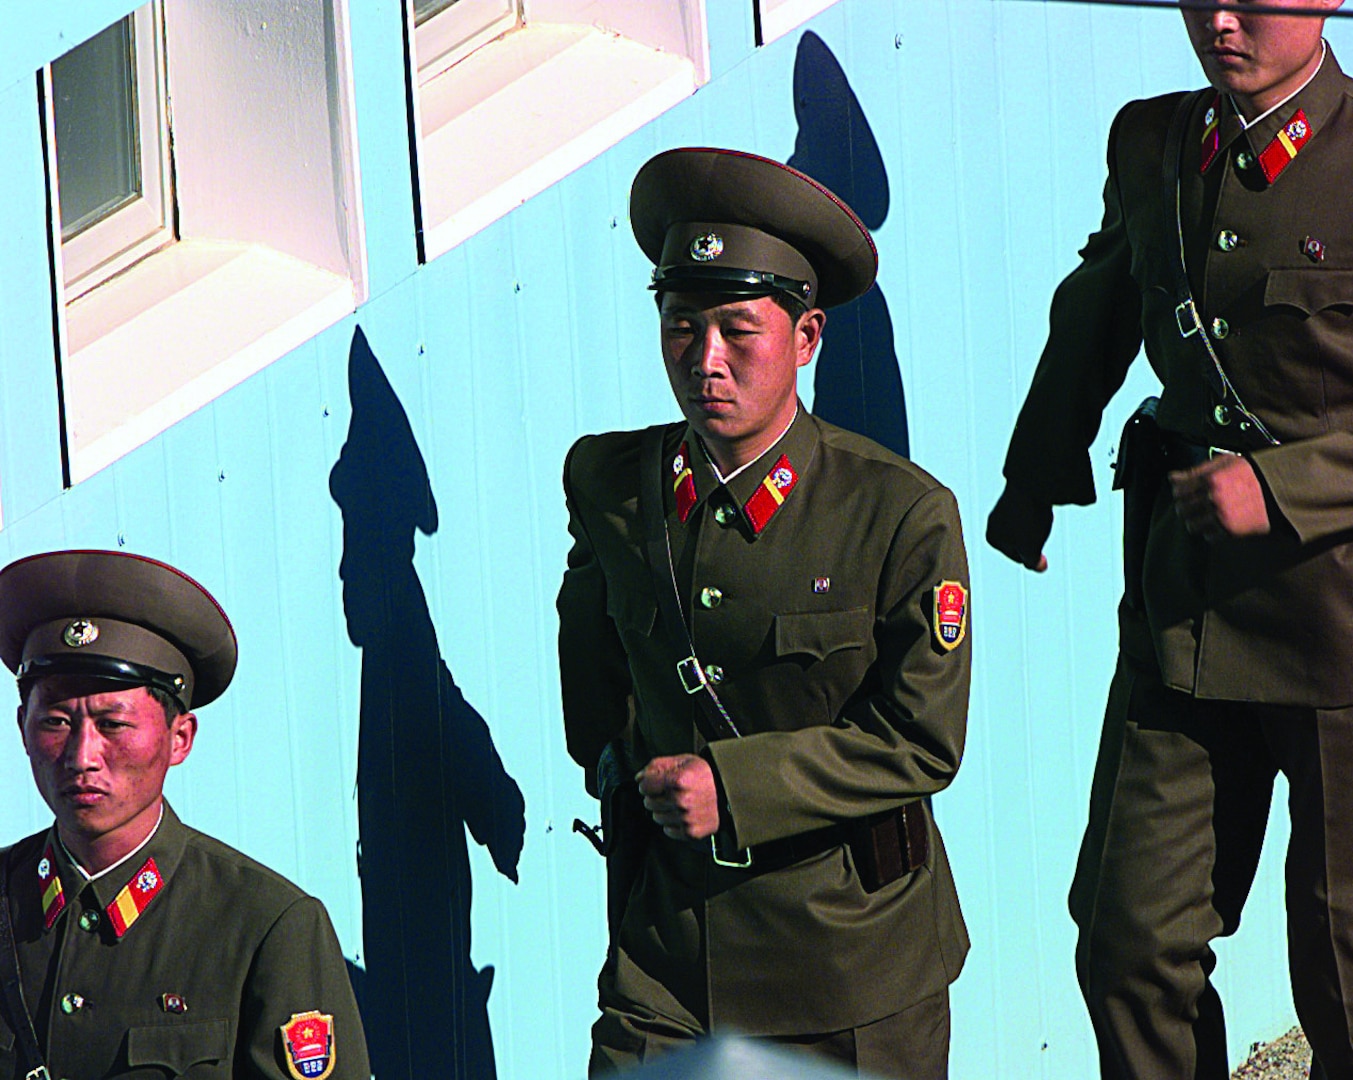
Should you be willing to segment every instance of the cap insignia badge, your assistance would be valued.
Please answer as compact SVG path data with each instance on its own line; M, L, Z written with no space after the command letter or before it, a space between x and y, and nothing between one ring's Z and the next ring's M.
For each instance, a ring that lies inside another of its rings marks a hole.
M1312 262L1320 262L1324 260L1326 252L1325 246L1323 242L1311 236L1306 236L1302 244L1302 253L1308 257Z
M743 510L755 534L759 534L768 524L797 484L798 475L787 456L782 454L753 494L744 505Z
M715 260L724 252L724 241L717 233L711 232L697 237L692 240L689 247L690 258L698 262L707 262Z
M55 871L53 862L54 852L49 843L37 867L39 882L43 888L42 897L42 906L45 929L50 930L58 917L64 909L66 902L60 877Z
M182 995L175 993L166 993L161 995L160 1002L162 1010L167 1013L183 1014L188 1011L186 1000Z
M117 937L122 937L164 886L164 879L159 873L153 858L148 858L128 883L105 909L110 919Z
M336 1056L334 1044L334 1021L332 1015L311 1011L294 1015L280 1029L286 1051L288 1072L296 1080L324 1080L333 1072Z
M968 591L959 581L943 580L934 589L933 629L937 643L946 651L952 651L963 641L966 631Z
M99 638L100 630L96 623L87 619L75 619L64 628L62 635L64 643L71 648L80 648L92 644Z
M698 500L693 473L689 465L689 455L688 444L683 442L671 465L674 476L673 487L679 521L684 525Z

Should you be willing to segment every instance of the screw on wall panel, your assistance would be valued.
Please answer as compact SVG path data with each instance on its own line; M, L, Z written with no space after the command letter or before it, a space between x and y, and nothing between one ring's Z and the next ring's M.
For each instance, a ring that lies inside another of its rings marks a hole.
M226 473L223 469L218 472L218 482L224 482L226 478Z
M327 405L322 408L322 415L327 418L330 414L330 410Z
M425 355L425 346L423 343L419 343L417 351L419 356Z
M610 228L614 229L617 228L617 218L613 216L610 220Z
M903 45L903 35L897 34L894 39L894 45L895 49L901 49Z
M125 547L126 543L125 534L120 531L117 536L117 543L119 547Z
M520 293L522 290L522 286L520 282L514 282L513 288L515 293Z

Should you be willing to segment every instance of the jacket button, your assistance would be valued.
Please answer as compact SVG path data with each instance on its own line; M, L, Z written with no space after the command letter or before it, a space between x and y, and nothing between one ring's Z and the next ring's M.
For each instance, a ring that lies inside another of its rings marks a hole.
M734 506L724 503L722 503L715 508L715 518L720 525L728 525L737 519L737 512Z
M1221 340L1227 337L1229 333L1229 324L1223 318L1217 317L1212 320L1211 327L1212 336L1217 340Z
M85 1000L79 993L68 993L62 997L60 1005L63 1012L68 1015L72 1014L81 1009L85 1005Z
M1239 237L1233 230L1225 229L1218 234L1217 241L1217 245L1220 250L1224 252L1229 252L1235 249L1238 245L1240 241Z
M1222 426L1227 426L1231 423L1231 418L1229 410L1227 406L1223 404L1219 404L1214 408L1213 417L1217 425Z
M718 665L710 664L705 666L705 672L708 682L712 684L717 684L723 681L724 675L723 669Z
M708 609L712 609L717 607L722 603L723 595L719 588L710 586L711 587L705 587L701 590L700 599L702 606Z
M81 915L79 919L79 924L81 928L87 932L95 932L98 928L100 924L100 914L95 910L86 910Z

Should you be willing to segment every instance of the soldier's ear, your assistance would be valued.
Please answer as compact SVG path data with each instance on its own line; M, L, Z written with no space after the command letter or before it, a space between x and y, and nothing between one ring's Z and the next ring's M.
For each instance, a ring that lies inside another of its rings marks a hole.
M827 315L822 309L812 308L800 317L795 328L796 342L796 365L802 367L811 361L820 342Z
M176 765L185 760L191 751L197 729L198 723L195 713L187 712L176 717L170 724L171 750L170 766Z

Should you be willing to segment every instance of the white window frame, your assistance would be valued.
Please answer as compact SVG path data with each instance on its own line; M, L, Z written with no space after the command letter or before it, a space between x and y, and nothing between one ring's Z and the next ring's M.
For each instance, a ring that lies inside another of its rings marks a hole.
M482 45L522 25L522 0L457 0L454 6L430 16L415 26L416 54L419 58L418 78L421 85L438 76Z
M51 250L67 483L80 483L352 313L368 293L347 0L153 0L163 11L159 44L167 141L172 147L173 241L131 260L96 283L68 282L62 250L52 125L46 122L46 161L51 189ZM311 5L313 18L298 18L297 8ZM276 108L292 101L305 101L306 108Z
M752 0L756 4L761 41L757 44L767 44L783 36L833 5L838 0Z
M711 77L704 0L519 0L520 23L444 65L445 55L433 55L429 35L441 21L458 14L466 0L415 25L413 0L405 0L410 71L415 72L411 94L415 131L420 257L425 262L436 258L599 155L692 94Z
M126 269L146 255L173 242L173 205L162 8L160 0L153 0L128 15L132 25L132 60L136 107L135 124L142 192L69 238L60 242L61 268L67 301L72 300ZM42 68L43 113L49 146L55 146L55 107L51 62ZM58 155L52 155L48 175L53 213L60 218ZM56 235L59 241L63 230L58 225Z

